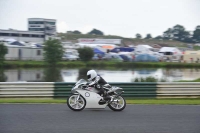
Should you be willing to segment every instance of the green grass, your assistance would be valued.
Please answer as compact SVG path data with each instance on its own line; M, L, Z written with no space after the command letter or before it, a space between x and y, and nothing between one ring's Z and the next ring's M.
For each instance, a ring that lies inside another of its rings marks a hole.
M194 46L193 49L196 50L200 50L200 46Z
M186 45L187 43L177 41L173 40L166 40L150 39L144 39L130 38L114 35L98 35L82 34L70 34L62 33L58 33L58 36L62 38L63 41L68 40L73 40L73 42L77 43L77 39L82 38L93 38L110 39L122 39L122 44L126 44L126 42L130 42L134 44L139 44L143 43L142 44L146 43L151 44L158 44L164 46L173 46L180 47L184 47L188 46Z
M127 104L162 104L166 105L164 104L175 105L200 105L200 99L193 99L189 98L187 99L128 99L126 100ZM64 104L66 103L66 99L58 99L42 98L1 98L0 101L0 103L45 103L52 104L50 103Z
M200 82L200 78L193 80L181 80L177 82Z
M161 104L166 105L164 104L175 105L200 105L200 99L137 99L133 100L127 100L127 103L132 104Z
M165 62L123 62L105 61L91 61L87 62L77 61L61 61L63 62L59 62L58 65L60 67L111 67L126 68L141 67L146 68L144 67L161 68L195 68L200 67L200 63L177 63ZM47 65L42 61L6 61L5 64L5 68L35 68L46 67Z

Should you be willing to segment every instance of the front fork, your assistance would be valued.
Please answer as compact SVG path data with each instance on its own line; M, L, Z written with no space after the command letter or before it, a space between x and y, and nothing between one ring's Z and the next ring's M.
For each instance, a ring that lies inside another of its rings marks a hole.
M78 95L76 100L78 100L80 98L80 94Z
M79 94L76 99L75 103L77 103L78 99L80 98L80 94Z

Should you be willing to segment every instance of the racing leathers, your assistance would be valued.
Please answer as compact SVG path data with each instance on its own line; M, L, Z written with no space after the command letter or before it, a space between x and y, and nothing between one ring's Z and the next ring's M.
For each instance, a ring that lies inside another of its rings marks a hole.
M100 96L102 93L104 98L105 96L106 98L107 94L104 88L106 84L107 85L109 86L109 85L102 77L98 75L98 76L95 77L89 85L90 86L94 86L98 91L99 89L99 93L98 93Z

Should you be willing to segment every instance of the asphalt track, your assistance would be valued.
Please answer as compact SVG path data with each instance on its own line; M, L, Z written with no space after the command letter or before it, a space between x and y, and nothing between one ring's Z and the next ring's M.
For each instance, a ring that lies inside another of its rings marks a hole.
M200 106L187 105L128 105L123 112L117 112L111 111L108 107L104 110L92 110L86 109L80 112L76 112L72 111L64 104L0 104L0 133L200 133Z

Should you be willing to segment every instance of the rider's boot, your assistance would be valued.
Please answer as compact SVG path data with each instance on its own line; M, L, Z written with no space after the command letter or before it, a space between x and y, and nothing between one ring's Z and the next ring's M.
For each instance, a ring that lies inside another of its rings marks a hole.
M104 91L103 99L106 101L111 100L111 97L106 93L108 92Z
M104 104L108 101L112 99L111 98L107 93L105 90L103 94L103 100L102 98L99 102L99 104Z

